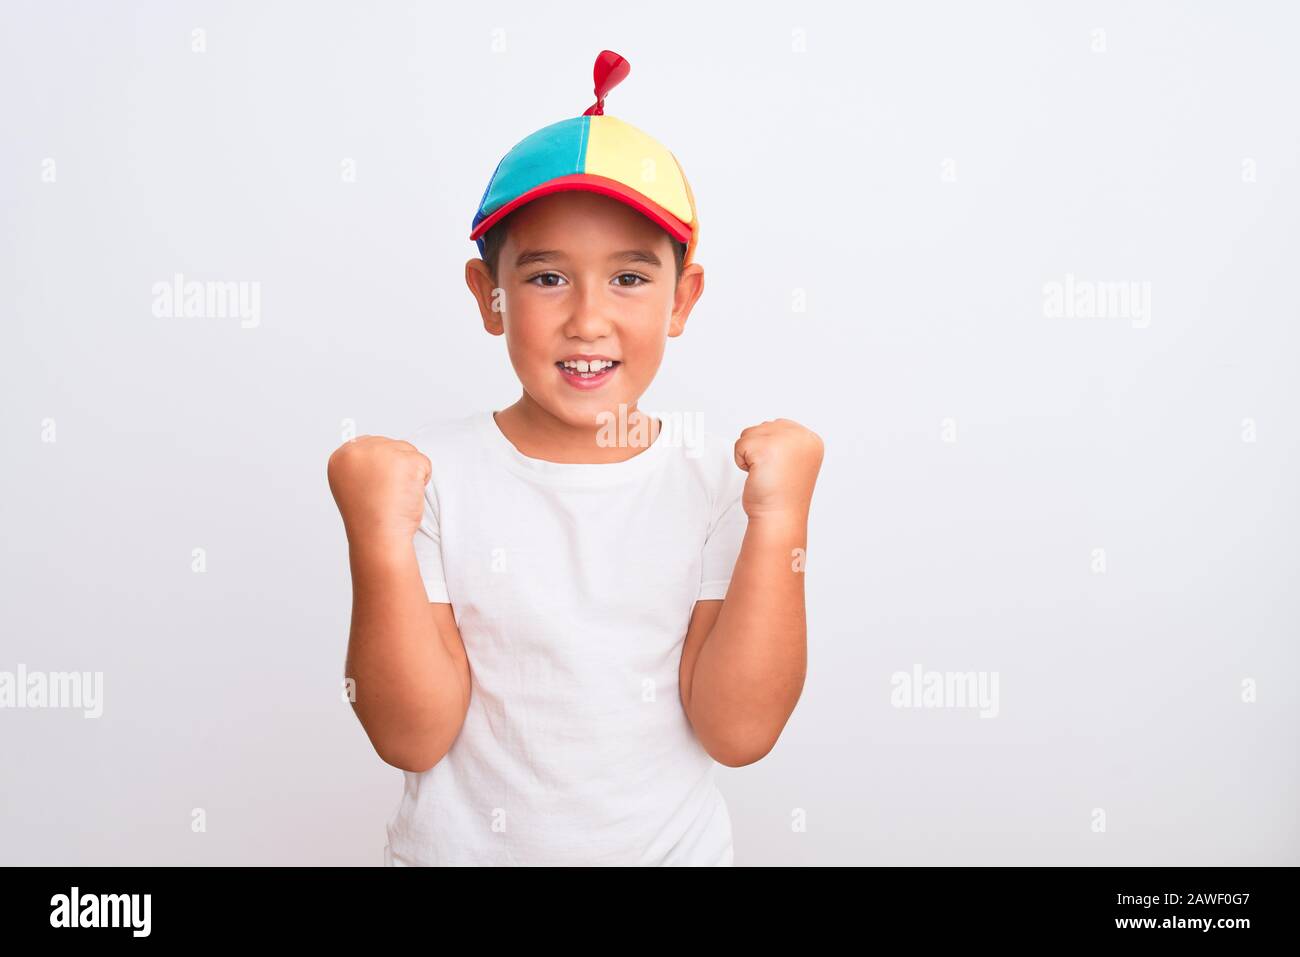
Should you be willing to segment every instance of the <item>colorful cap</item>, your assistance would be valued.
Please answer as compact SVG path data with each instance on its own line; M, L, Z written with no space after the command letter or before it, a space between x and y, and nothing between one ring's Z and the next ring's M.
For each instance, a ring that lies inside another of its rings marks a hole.
M604 114L604 97L630 73L630 63L619 55L605 49L595 60L594 74L596 102L580 116L559 121L533 133L515 145L497 165L473 219L470 237L484 253L483 235L502 218L529 201L554 192L574 190L596 192L621 201L647 216L678 240L687 244L684 262L691 262L699 237L699 223L690 186L675 156L654 138L626 122Z

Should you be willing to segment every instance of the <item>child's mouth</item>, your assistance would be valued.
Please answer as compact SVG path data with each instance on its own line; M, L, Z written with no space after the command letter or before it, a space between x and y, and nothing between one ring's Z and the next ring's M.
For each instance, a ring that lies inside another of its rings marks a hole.
M560 361L555 363L565 381L573 387L581 389L590 389L598 387L608 381L621 365L621 361L613 360L598 360L589 363L581 360L576 362L572 361Z

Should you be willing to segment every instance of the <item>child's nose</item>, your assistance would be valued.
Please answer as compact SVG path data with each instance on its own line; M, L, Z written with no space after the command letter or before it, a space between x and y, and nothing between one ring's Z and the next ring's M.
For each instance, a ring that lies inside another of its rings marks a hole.
M602 295L603 291L597 284L585 284L572 299L573 310L567 324L566 332L572 337L587 340L598 339L609 334L612 328L612 304Z

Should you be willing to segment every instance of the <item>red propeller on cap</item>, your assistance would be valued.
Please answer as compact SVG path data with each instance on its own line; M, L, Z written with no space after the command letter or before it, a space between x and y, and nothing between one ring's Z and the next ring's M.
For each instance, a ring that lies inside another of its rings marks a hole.
M603 115L604 97L630 73L630 64L626 59L612 51L603 50L596 59L593 72L596 102L581 115Z

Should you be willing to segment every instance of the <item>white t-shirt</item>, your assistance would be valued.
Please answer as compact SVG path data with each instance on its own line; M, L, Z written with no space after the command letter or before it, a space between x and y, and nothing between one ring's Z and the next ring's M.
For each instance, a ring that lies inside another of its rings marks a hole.
M665 424L652 445L621 463L559 464L524 456L502 433L490 411L433 423L407 438L433 463L423 522L415 538L417 559L430 602L450 602L470 663L473 690L463 727L449 752L425 773L405 772L405 794L387 826L386 865L732 865L731 817L714 779L715 763L697 739L681 704L678 675L682 646L696 600L724 598L747 525L741 499L746 474L733 462L734 441L674 425L673 419L646 412Z

